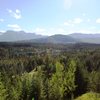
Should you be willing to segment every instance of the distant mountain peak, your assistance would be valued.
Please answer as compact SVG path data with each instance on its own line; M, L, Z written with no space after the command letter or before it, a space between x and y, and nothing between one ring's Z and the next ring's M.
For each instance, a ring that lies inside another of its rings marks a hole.
M29 40L34 43L34 42L37 43L48 43L61 44L72 43L76 43L77 41L77 40L71 37L71 36L59 34L54 35L50 36L49 36L45 38L35 39L36 40L32 39L34 40Z
M0 36L0 41L10 42L11 41L16 41L27 40L41 38L45 36L35 34L35 33L30 34L26 32L22 31L17 31L9 30L5 32L3 32Z

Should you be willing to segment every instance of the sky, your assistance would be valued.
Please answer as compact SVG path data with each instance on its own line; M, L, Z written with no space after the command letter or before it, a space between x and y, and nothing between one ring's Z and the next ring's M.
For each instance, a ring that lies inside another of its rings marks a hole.
M73 33L100 33L100 0L0 0L0 32L3 32L9 30L19 31L34 32L38 34L46 35L61 34L65 34L65 35Z

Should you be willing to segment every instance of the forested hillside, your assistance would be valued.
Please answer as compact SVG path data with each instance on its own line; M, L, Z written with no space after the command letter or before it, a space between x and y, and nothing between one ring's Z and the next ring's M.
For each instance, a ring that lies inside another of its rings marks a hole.
M73 45L73 44L64 45L44 44L33 44L29 45L27 44L1 43L0 46L0 100L74 100L72 99L81 100L85 100L84 99L76 98L88 92L96 94L97 92L98 96L96 96L95 95L95 100L100 100L96 98L100 98L100 45L96 45L92 44L88 46L88 44L77 44Z

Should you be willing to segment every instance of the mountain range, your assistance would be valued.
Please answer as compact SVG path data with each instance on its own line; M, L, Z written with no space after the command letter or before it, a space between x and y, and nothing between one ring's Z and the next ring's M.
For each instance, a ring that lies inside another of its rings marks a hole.
M26 40L35 39L42 38L45 36L34 34L36 33L27 33L23 31L15 31L9 30L5 32L3 33L4 32L0 32L1 36L0 34L0 42L8 42L19 41Z
M58 34L56 35L54 35L42 38L37 39L33 39L29 40L29 42L42 43L49 43L62 44L70 43L74 43L78 42L77 39L75 39L68 35L64 35Z
M89 43L93 43L100 44L100 33L91 34L90 32L90 34L80 33L74 33L69 35L72 37L73 37L73 38L78 40L82 42Z
M98 34L90 34L78 33L74 33L67 35L63 35L59 34L50 36L46 36L40 35L33 33L29 33L22 31L7 31L3 33L1 31L0 34L0 42L26 42L41 43L54 43L59 44L74 43L80 43L78 42L87 43L93 43L100 44L100 36L99 32Z

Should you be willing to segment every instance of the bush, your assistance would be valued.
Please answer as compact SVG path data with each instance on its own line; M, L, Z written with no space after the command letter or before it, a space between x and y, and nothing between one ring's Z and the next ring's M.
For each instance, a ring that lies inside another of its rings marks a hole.
M83 94L83 95L75 99L76 100L100 100L100 94L99 93L95 93L91 92L89 93Z

